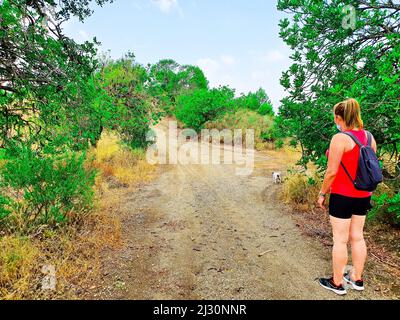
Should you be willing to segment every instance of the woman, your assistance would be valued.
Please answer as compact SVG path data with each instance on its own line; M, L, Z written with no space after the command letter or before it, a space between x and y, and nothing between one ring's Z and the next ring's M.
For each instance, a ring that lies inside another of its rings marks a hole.
M342 283L345 282L358 291L364 290L364 285L362 277L367 254L367 250L363 233L367 213L371 208L370 202L371 198L371 192L357 190L341 165L341 161L354 179L356 175L360 148L347 134L338 133L332 139L330 148L327 152L328 158L328 167L318 200L318 205L326 211L325 203L326 195L330 192L329 211L333 235L333 249L332 253L333 263L333 277L328 279L322 278L318 280L321 286L342 296L347 293ZM367 145L367 135L364 129L359 103L354 99L348 99L334 106L334 120L340 132L350 132L357 137L362 144ZM353 268L350 273L344 274L348 259L348 242L351 246ZM372 137L372 147L376 153L376 141Z

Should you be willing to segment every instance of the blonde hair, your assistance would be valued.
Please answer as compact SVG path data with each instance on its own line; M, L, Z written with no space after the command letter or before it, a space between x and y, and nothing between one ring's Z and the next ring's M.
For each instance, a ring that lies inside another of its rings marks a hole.
M334 114L341 117L345 122L346 126L349 128L354 128L363 129L364 127L363 121L361 117L361 109L359 104L357 100L352 98L346 100L339 103L334 106Z

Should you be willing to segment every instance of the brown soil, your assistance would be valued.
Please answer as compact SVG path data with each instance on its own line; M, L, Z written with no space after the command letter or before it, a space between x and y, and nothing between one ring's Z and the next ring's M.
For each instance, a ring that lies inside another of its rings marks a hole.
M86 298L93 299L376 299L393 298L393 292L378 289L377 280L373 275L374 266L369 267L366 275L367 289L363 294L352 291L344 298L326 291L319 286L315 278L331 274L330 248L316 238L307 237L298 227L287 207L281 203L277 194L281 186L273 184L271 176L273 170L285 170L285 163L273 152L258 152L256 156L257 165L253 174L247 177L237 176L233 165L187 165L161 166L158 179L131 192L127 192L118 206L113 208L121 216L123 248L119 250L104 250L103 255L102 279Z

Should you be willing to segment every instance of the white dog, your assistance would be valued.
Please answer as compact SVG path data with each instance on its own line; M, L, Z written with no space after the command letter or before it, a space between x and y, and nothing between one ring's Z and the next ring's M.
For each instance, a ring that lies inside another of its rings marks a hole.
M275 184L282 183L282 173L280 172L274 172L272 173L273 183Z

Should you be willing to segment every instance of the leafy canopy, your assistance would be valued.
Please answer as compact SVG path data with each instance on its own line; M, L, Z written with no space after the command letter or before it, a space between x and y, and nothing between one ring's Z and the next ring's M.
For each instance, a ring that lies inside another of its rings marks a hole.
M199 89L208 89L208 82L202 70L198 66L186 65L182 66L173 60L169 59L164 59L153 65L149 66L149 78L148 89L150 94L157 98L160 104L168 114L171 114L175 106L177 97L182 94L189 94L189 93Z
M197 90L189 94L184 94L178 97L175 114L178 120L184 123L188 127L198 131L204 128L204 124L221 116L229 111L233 110L234 95L234 91L227 87L220 87L222 88L208 90L204 89Z
M92 75L97 66L96 55L96 41L78 44L63 34L62 23L74 15L82 20L91 14L88 0L70 0L66 1L40 0L27 1L19 0L5 0L0 7L0 115L1 147L7 147L9 140L13 142L31 140L43 147L49 143L58 146L67 144L76 148L85 147L85 141L98 137L100 105L98 99L99 93ZM95 0L100 6L108 0Z
M280 36L294 51L292 56L293 64L283 75L281 82L288 92L290 97L283 99L280 112L285 130L296 137L303 147L304 161L315 160L322 164L322 159L331 137L335 132L332 117L332 106L348 97L357 98L361 104L364 121L368 129L373 132L382 151L398 156L400 137L400 119L398 115L400 110L400 3L393 1L365 0L361 1L285 0L278 0L278 9L290 14L290 18L283 18L280 23ZM354 18L354 25L347 23ZM350 16L353 10L356 16ZM350 4L354 7L344 7Z

